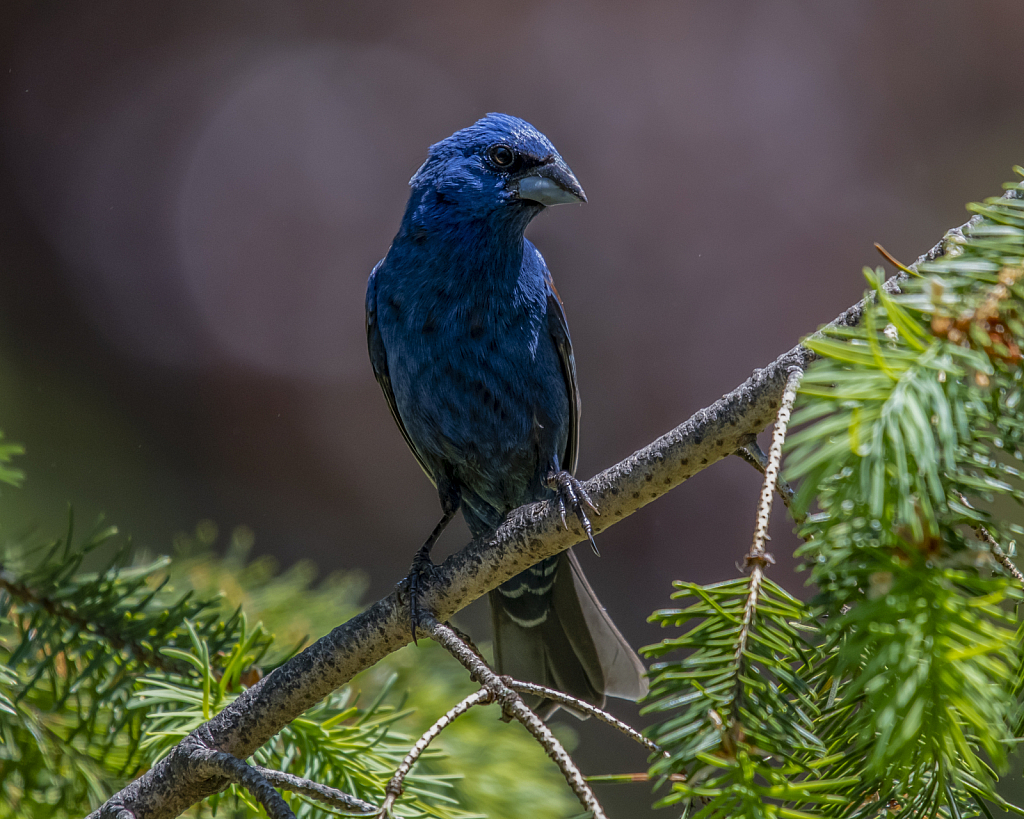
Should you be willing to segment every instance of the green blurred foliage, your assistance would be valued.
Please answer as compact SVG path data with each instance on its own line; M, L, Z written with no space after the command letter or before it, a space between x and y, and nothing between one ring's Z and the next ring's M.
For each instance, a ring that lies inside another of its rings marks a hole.
M981 218L947 236L941 257L920 264L893 294L884 289L882 270L864 270L871 288L857 327L827 326L803 343L819 356L806 368L787 446L786 478L802 482L791 507L804 543L798 551L818 592L810 604L800 602L760 575L771 566L757 561L749 578L704 586L678 582L675 597L693 600L687 607L656 612L652 619L683 631L644 651L662 660L653 667L649 711L662 720L649 731L669 754L653 764L650 775L671 788L662 801L700 819L836 817L963 817L1024 810L1006 800L995 786L1010 769L1010 752L1024 737L1024 666L1021 574L1009 561L1024 533L1020 523L1024 489L1024 184L1007 183L1008 195L968 207Z
M222 591L225 611L239 606L276 636L276 645L284 648L307 644L358 612L366 578L358 573L335 573L314 584L315 568L307 562L298 562L282 574L272 557L247 558L253 539L248 527L233 528L223 559L212 559L210 551L217 539L217 526L209 521L201 521L193 535L180 534L175 540L175 556L168 569L175 583L204 592ZM579 805L544 752L519 724L504 724L496 707L472 709L435 741L447 757L434 768L463 776L457 787L462 806L495 819L528 815L544 819L563 819ZM454 704L477 689L461 666L433 641L420 641L419 645L407 646L355 678L351 686L361 700L372 700L395 674L394 690L403 692L402 705L411 710L401 725L403 731L418 736ZM560 739L570 748L574 738L570 728L557 726ZM488 644L480 647L489 655Z
M98 805L196 726L230 702L257 668L267 671L359 610L365 577L339 572L316 583L313 566L300 562L282 573L271 558L250 559L252 531L236 526L218 557L218 530L214 523L202 520L193 534L177 536L171 559L134 554L113 527L99 525L83 538L76 535L72 516L65 535L45 544L38 534L21 541L5 532L0 577L0 802L5 818L78 816L86 804ZM395 653L295 722L256 755L259 763L304 775L374 801L417 736L441 714L474 689L463 668L431 642ZM552 764L520 725L501 723L497 708L477 708L446 731L414 768L399 815L447 817L565 817L576 803ZM193 815L250 816L263 815L233 789L192 810ZM288 796L300 817L323 810ZM112 552L99 571L86 572L82 565L100 561Z

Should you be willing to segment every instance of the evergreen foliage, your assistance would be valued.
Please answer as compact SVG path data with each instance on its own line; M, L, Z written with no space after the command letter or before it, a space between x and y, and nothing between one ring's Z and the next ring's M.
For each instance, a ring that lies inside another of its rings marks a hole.
M781 808L775 815L770 800L789 800L794 788L792 779L821 764L826 748L813 731L820 709L800 671L806 672L815 650L798 624L811 619L807 606L768 580L759 585L747 578L707 586L677 582L674 599L694 599L686 608L657 611L651 618L665 627L685 627L684 633L647 649L648 656L657 658L678 650L691 652L684 660L657 665L646 712L669 715L648 732L670 755L655 761L650 772L658 781L678 772L687 774L658 805L669 806L700 799L708 815L727 816L795 815ZM828 789L838 789L846 783L818 780L801 801L826 803L837 798Z
M882 288L882 270L864 270L871 289L859 327L827 327L804 343L820 357L805 372L788 447L787 478L801 483L793 508L805 544L800 550L818 593L808 608L768 582L758 590L755 577L705 587L678 583L676 596L696 599L688 608L657 612L652 619L688 630L646 651L658 658L678 649L690 654L654 666L650 710L663 716L650 733L671 753L650 770L663 781L675 774L665 805L681 803L698 816L990 816L990 805L1019 811L996 794L996 779L1022 730L1021 589L1008 558L1021 534L1024 369L1024 187L1011 182L1007 196L969 207L978 215L963 232L949 234L942 257L919 265L894 295ZM741 627L749 607L749 634Z
M236 528L222 560L210 556L218 534L212 522L202 521L194 535L177 539L174 558L132 561L129 543L120 541L113 527L98 525L84 540L75 537L72 517L64 536L53 543L6 544L0 562L0 815L13 818L80 816L138 775L190 731L232 701L242 689L302 648L310 634L320 634L354 614L365 583L358 575L338 574L311 588L312 568L300 562L281 574L270 559L250 559L251 532ZM378 805L394 769L443 702L446 708L472 688L461 668L435 646L427 644L415 656L401 651L288 726L253 758L258 764L332 786ZM531 739L498 721L492 708L462 719L450 742L461 754L448 759L442 741L416 765L399 806L402 816L467 819L486 806L489 816L517 816L522 805L551 818L571 812L572 800ZM233 787L195 809L195 815L262 816L246 792ZM287 791L284 795L297 816L328 816L330 809ZM499 727L504 747L521 756L522 764L511 772L492 748ZM460 783L457 801L454 784L469 767L480 782ZM83 571L103 553L109 555L99 571ZM253 625L245 611L266 623ZM268 629L279 630L283 639L273 639Z
M190 645L192 633L199 636L217 653L232 645L241 614L224 619L212 602L195 600L191 594L175 595L167 590L164 559L135 567L128 566L130 543L122 543L102 571L81 572L83 560L110 543L117 533L113 527L98 526L79 544L74 544L74 519L70 514L66 535L48 546L33 544L6 550L0 570L0 652L7 677L4 694L9 707L0 715L0 786L7 801L25 816L52 816L54 808L74 813L95 800L107 789L111 778L129 776L141 763L142 719L127 706L140 676L153 668L174 676L188 675L188 667L177 654ZM268 646L265 638L252 646L260 656Z
M970 207L978 215L964 231L948 235L943 255L911 269L896 294L883 287L881 270L865 270L870 290L859 327L827 327L804 343L819 356L803 376L787 452L787 478L800 484L792 510L805 544L799 549L817 596L807 604L770 581L770 560L760 555L749 576L710 585L675 583L679 607L656 612L651 619L682 632L645 651L657 661L645 710L660 721L648 731L666 752L652 762L650 777L664 789L658 805L702 817L990 816L993 807L1021 812L995 791L1011 749L1024 734L1021 576L1009 559L1022 535L1024 438L1024 185L1010 184L1008 196ZM113 527L99 525L79 540L70 514L65 535L51 543L15 542L0 550L0 812L5 818L74 816L104 800L308 641L355 613L364 584L359 575L338 575L312 589L310 567L301 563L281 575L272 561L249 559L250 532L238 528L223 560L209 559L217 528L207 522L178 543L174 560L134 558ZM475 687L436 645L390 656L360 679L367 704L352 684L307 712L256 753L254 761L380 804L386 783L422 728ZM498 724L493 710L473 709L438 745L459 750L454 763L432 746L406 782L401 817L568 816L572 801L526 733ZM194 809L198 815L260 816L248 794L233 787ZM0 439L0 482L17 485L23 477L10 461L21 449ZM325 815L329 809L285 792L297 816ZM472 770L456 801L453 770Z
M18 444L6 443L3 442L3 433L0 431L0 482L7 483L14 486L20 485L24 477L24 473L20 470L11 466L10 462L14 456L23 454L23 447Z

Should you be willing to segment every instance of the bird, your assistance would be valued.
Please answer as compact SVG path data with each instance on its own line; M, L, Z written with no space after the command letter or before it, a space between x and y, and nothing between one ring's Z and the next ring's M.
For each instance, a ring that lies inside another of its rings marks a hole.
M547 498L558 506L564 526L566 509L578 517L593 545L592 529L586 510L600 514L575 476L579 444L580 403L574 355L563 304L542 255L524 234L530 221L549 206L587 202L582 186L549 140L525 120L493 112L430 147L425 161L411 178L409 199L400 226L387 252L370 273L366 299L366 329L371 365L391 412L411 452L438 492L443 516L414 558L408 586L415 637L419 580L433 566L428 553L459 509L474 537L492 534L513 508ZM489 592L498 673L553 688L601 708L607 695L636 701L648 691L644 665L602 607L571 549L543 560ZM535 698L530 703L545 720L559 708L551 699Z

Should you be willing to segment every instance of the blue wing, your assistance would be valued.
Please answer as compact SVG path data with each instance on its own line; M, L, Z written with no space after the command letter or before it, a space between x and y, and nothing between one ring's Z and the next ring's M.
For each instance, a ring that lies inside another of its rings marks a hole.
M376 318L376 275L384 260L374 266L369 278L366 300L366 328L369 356L376 380L380 386L390 411L406 442L421 468L435 487L436 482L418 449L411 438L402 419L398 409L388 369L386 351Z
M569 414L566 450L561 459L561 467L572 474L576 471L579 445L579 422L581 405L577 382L576 367L563 304L557 291L550 273L545 265L544 270L547 289L547 308L548 330L556 346L569 400Z

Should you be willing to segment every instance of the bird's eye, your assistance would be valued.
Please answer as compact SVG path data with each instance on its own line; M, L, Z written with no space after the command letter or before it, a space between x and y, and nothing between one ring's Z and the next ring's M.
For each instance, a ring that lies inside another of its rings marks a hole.
M503 170L507 170L514 164L517 157L515 151L507 145L499 143L491 146L487 152L487 156L491 163L496 167Z

